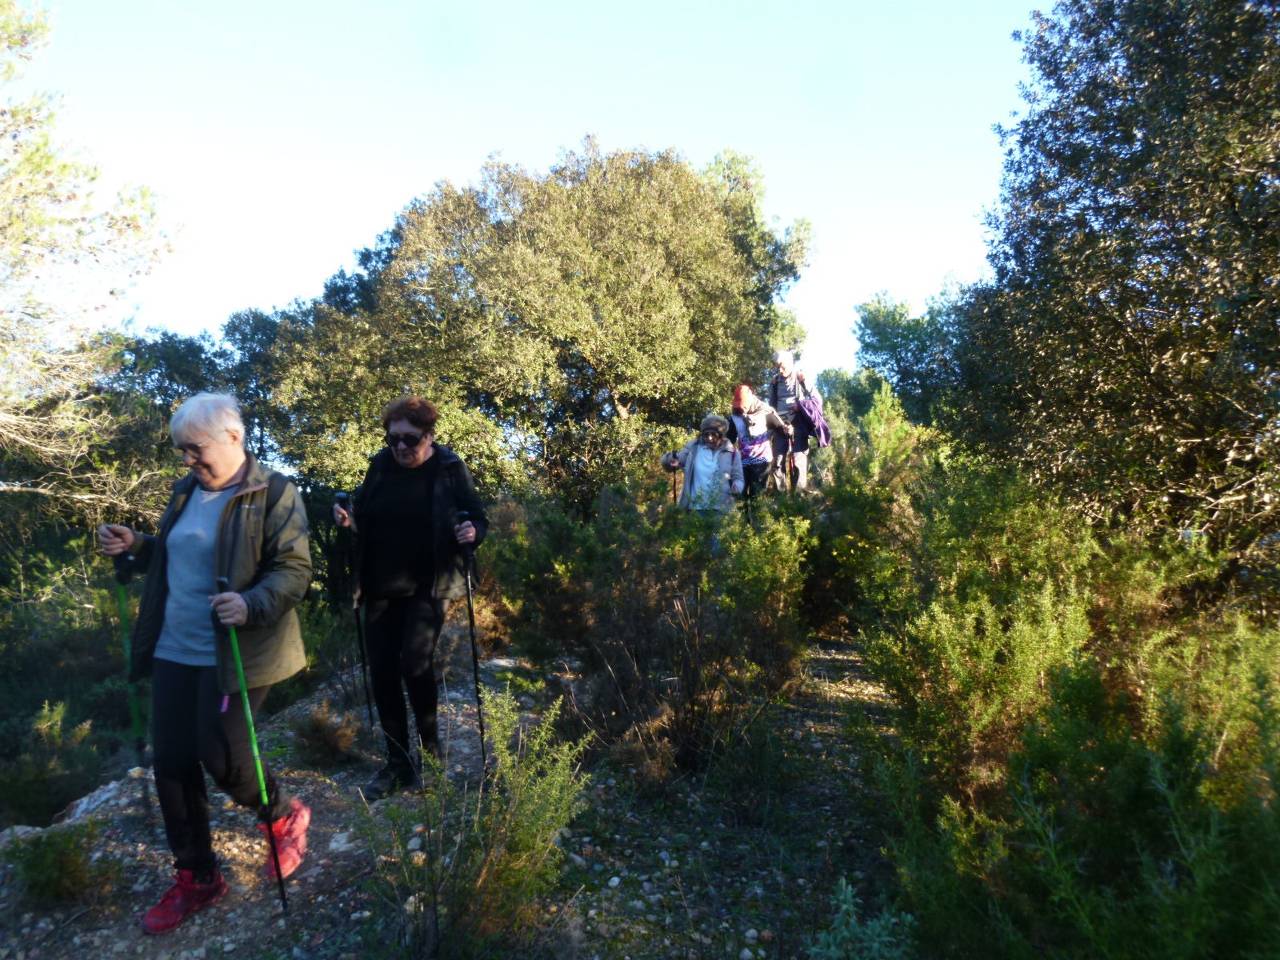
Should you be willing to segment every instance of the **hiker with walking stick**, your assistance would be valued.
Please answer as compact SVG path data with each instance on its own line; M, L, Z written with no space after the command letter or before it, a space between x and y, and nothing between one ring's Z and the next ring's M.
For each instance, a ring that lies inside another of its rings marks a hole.
M358 589L365 609L365 634L374 698L387 749L387 762L364 788L365 800L374 801L421 782L410 741L403 691L407 689L422 750L438 756L437 683L433 660L437 639L444 623L447 601L466 595L467 551L482 543L488 522L466 465L451 449L435 442L436 407L421 397L405 396L386 406L382 418L386 446L374 456L349 511L334 503L334 522L355 532Z
M296 607L311 581L311 564L306 516L300 494L284 476L261 466L243 446L245 429L234 397L201 392L182 404L172 418L169 433L189 473L176 482L156 536L142 534L123 525L105 524L97 529L101 552L110 557L130 556L137 571L147 573L133 636L130 681L151 675L153 760L157 794L176 871L175 883L141 919L145 933L162 934L222 897L228 891L212 847L205 772L239 804L258 811L259 827L271 841L263 872L279 882L296 870L304 855L311 809L288 793L258 761L251 712L260 707L272 685L295 674L306 664ZM233 652L231 640L238 630L239 648Z
M734 497L743 493L744 483L742 461L736 448L725 438L729 428L728 420L718 415L712 414L704 418L700 425L699 434L679 451L671 451L662 455L660 465L670 472L684 470L684 479L679 504L680 508L699 512L709 516L722 516L732 510Z
M785 492L789 489L794 469L794 490L801 493L808 490L808 461L812 428L810 422L799 408L799 402L803 397L816 396L816 392L807 384L805 374L795 367L793 354L785 349L775 353L776 374L770 380L768 389L769 403L784 422L793 429L791 433L774 432L772 444L773 453L771 475L777 492Z
M742 461L746 499L749 504L765 487L772 453L771 436L777 433L790 437L793 428L781 419L773 408L759 398L748 384L740 383L734 390L732 412L729 418L728 439L737 445Z

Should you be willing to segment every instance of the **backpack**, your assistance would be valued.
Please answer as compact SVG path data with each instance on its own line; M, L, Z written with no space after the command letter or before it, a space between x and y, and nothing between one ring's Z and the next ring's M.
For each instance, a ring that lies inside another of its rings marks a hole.
M825 448L831 444L831 433L822 411L822 404L820 396L808 391L804 396L798 399L797 408L805 418L809 421L813 438L817 441L819 448Z

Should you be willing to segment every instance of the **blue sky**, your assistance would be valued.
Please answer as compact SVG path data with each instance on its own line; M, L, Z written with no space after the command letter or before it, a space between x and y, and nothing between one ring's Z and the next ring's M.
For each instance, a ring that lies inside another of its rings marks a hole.
M1001 153L992 125L1010 120L1026 70L1011 34L1030 20L1028 0L993 0L975 7L943 2L594 3L453 5L433 2L264 0L193 4L148 0L47 0L53 38L27 75L33 85L60 95L58 138L100 166L104 185L139 184L153 188L173 251L127 295L121 314L141 327L215 331L235 309L269 309L318 294L325 280L388 227L402 206L440 181L471 182L489 155L539 171L592 134L604 149L672 147L699 168L725 148L752 156L766 177L766 212L781 225L805 217L814 225L810 265L786 299L810 333L801 359L805 368L852 367L854 306L882 290L919 308L948 282L969 282L985 271L983 214L998 196Z

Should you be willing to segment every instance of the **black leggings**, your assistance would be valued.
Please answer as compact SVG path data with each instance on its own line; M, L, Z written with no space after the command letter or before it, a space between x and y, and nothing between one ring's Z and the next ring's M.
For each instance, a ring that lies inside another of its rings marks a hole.
M402 686L407 689L422 747L433 752L438 750L436 709L438 697L433 660L435 645L445 617L445 601L432 598L428 589L407 597L371 599L366 606L366 634L373 693L387 745L389 763L406 771L411 762L407 714Z
M195 667L156 658L153 664L152 691L152 733L156 790L175 867L203 873L216 866L209 825L209 804L204 772L208 772L218 786L242 806L259 810L260 798L247 725L239 693L224 695L219 687L216 667ZM289 813L289 797L263 765L270 802L268 819L274 820ZM249 690L250 707L257 712L270 686Z

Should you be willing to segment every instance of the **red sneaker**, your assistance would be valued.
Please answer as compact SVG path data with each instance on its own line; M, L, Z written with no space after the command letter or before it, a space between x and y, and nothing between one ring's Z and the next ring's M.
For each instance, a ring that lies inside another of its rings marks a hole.
M281 874L287 879L300 865L307 848L306 834L311 818L311 811L309 807L296 798L292 798L290 814L272 822L270 827L276 839ZM276 879L275 861L269 848L264 873L271 880ZM257 827L266 835L268 825L260 822Z
M214 903L227 893L228 887L220 872L215 868L212 878L208 883L198 883L192 870L178 870L174 884L162 897L159 903L148 910L141 919L144 932L148 934L161 934L176 928L190 915Z

